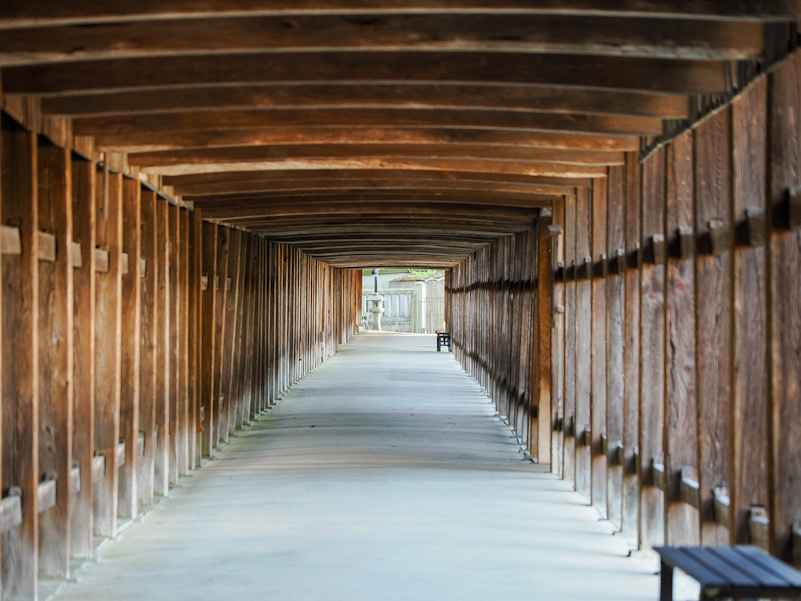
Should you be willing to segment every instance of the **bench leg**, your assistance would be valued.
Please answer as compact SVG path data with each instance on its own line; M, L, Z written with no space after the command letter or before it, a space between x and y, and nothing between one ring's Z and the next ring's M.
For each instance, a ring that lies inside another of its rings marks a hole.
M663 562L661 564L660 593L660 601L673 601L673 581L674 569Z

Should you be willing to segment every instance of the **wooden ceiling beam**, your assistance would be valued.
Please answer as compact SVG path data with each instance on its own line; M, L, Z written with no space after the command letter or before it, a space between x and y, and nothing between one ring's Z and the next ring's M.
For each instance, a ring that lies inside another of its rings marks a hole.
M586 178L578 178L572 179L556 177L493 173L476 171L466 172L450 169L441 170L387 169L330 169L308 170L228 171L170 176L164 176L163 184L172 186L179 192L187 187L194 186L200 187L218 185L259 183L268 185L273 184L303 182L317 179L344 180L372 180L379 182L386 180L400 180L412 183L421 180L459 183L476 182L546 186L588 187L593 180Z
M431 145L497 147L556 148L572 145L574 149L583 146L596 151L606 150L619 152L631 149L636 136L661 134L663 123L659 120L640 120L644 123L611 123L612 118L599 118L607 123L593 123L591 118L581 125L577 116L544 120L541 132L525 128L514 114L507 124L484 125L479 121L472 127L427 126L423 127L364 127L359 125L278 127L238 128L231 130L160 131L136 134L96 135L95 147L100 150L113 150L131 153L218 147L253 146L294 147L308 147L327 145L379 145L373 147L380 150L380 145L403 146L414 145ZM557 135L548 135L547 127L565 132ZM577 134L568 133L580 129L584 130ZM613 134L609 136L594 135L598 133ZM599 132L602 127L612 131ZM468 114L463 122L470 123ZM642 128L636 131L628 128ZM79 130L84 124L78 123Z
M465 13L395 14L301 14L285 16L251 16L180 19L155 19L137 22L99 23L88 29L83 24L9 29L0 34L0 67L46 63L154 56L162 57L223 52L340 51L344 50L495 51L714 60L758 59L764 47L764 25L753 21L699 21L694 19L491 13Z
M250 109L274 110L308 108L324 112L330 109L378 108L383 110L418 109L502 110L611 115L668 119L684 119L689 117L689 103L685 97L674 95L632 91L588 90L572 87L543 86L520 84L484 84L480 85L419 83L397 84L379 83L339 84L294 83L290 84L262 84L73 94L43 97L41 103L43 113L75 117L95 117L107 115L137 115L162 112L223 111Z
M431 52L359 51L355 52L307 52L224 54L101 60L5 68L2 73L4 90L8 93L36 95L95 90L116 90L161 87L302 81L373 82L377 81L478 83L483 82L578 86L582 88L624 89L683 94L714 94L728 91L724 61L592 56L573 54L539 54L504 52Z
M620 16L642 15L659 17L682 16L704 19L712 17L731 19L789 19L801 16L801 8L797 0L772 0L761 2L722 0L621 0L614 2L598 0L419 0L412 2L405 0L249 0L60 0L5 0L0 6L0 27L7 28L27 25L48 26L81 22L130 21L158 18L178 18L226 15L280 15L312 13L321 14L345 13L350 14L434 14L444 12L480 12L490 14L510 11L521 14L615 15Z
M630 150L631 138L641 135L662 133L661 119L573 114L540 113L527 111L498 111L447 109L391 109L355 108L322 110L310 109L290 109L165 113L73 119L73 130L76 135L117 136L121 143L149 141L143 134L186 132L188 137L174 136L178 142L190 140L192 136L206 136L217 143L235 143L240 139L243 144L260 143L277 143L281 138L299 143L308 142L320 127L323 135L335 140L335 128L366 128L368 132L339 132L339 139L346 135L353 139L373 132L382 137L388 137L405 129L434 129L443 131L440 135L459 138L458 129L476 130L485 129L487 138L493 136L492 130L522 130L526 132L570 132L586 143L604 144L602 137L594 134L623 138L607 143L618 149L623 145ZM170 136L161 136L162 143L168 143ZM208 130L229 130L214 134ZM479 135L466 132L461 136ZM541 135L546 142L549 136ZM129 136L140 135L138 139Z

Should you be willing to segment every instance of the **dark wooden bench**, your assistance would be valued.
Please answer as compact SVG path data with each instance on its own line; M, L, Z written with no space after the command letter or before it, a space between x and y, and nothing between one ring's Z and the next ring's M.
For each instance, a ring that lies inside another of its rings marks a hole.
M715 599L739 599L746 598L757 599L772 598L801 599L801 572L754 546L743 545L728 547L655 547L661 558L660 601L673 601L673 571L678 568L701 584L700 601Z
M447 332L437 332L437 351L440 353L442 346L447 346L449 351L452 351L451 344L451 335Z

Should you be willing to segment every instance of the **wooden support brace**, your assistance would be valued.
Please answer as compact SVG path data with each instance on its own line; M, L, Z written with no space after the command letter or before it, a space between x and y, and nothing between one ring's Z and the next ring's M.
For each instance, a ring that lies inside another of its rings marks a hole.
M580 267L580 271L577 277L583 279L587 280L591 280L593 276L593 265L591 256L585 256L583 262L583 263Z
M208 281L209 279L208 274L203 274L201 277L201 290L204 291L208 290Z
M634 475L639 473L639 468L640 458L639 449L636 445L627 461L624 461L623 467L625 475Z
M81 249L81 242L71 242L72 250L72 268L82 268L83 265Z
M143 258L140 258L139 263L139 276L142 280L143 279L147 277L147 259Z
M730 500L728 495L728 491L726 487L717 487L713 489L713 510L715 522L724 527L728 527L729 523L729 514Z
M655 234L651 237L643 259L644 262L655 264L663 264L666 260L666 248L665 237L660 234Z
M233 279L232 277L228 277L226 281L226 290L228 291L232 291L233 285Z
M19 228L3 225L0 228L0 250L3 255L21 255L22 251L20 233Z
M722 220L716 219L708 221L709 233L709 251L713 256L717 257L729 250L730 242L728 229Z
M57 485L55 477L51 477L39 483L37 490L37 494L38 512L41 513L51 508L56 505Z
M608 437L606 433L602 433L600 439L600 443L598 451L598 455L608 456L609 446Z
M785 224L788 229L793 230L801 227L801 188L788 189L787 202L786 219L781 221L785 221Z
M570 416L565 420L564 433L565 437L576 437L576 431L575 416Z
M700 507L700 487L695 470L691 467L683 467L680 471L679 494L680 501L688 504L697 509Z
M588 426L582 431L577 440L577 445L584 446L590 446L592 441L591 428Z
M115 463L116 467L120 467L124 465L126 461L125 446L125 440L117 444L115 455Z
M766 241L766 217L764 211L760 208L748 207L746 211L747 237L747 244L752 247L756 247L764 245Z
M643 260L643 254L642 249L639 242L634 242L634 249L630 251L627 257L627 268L638 269L641 267Z
M76 466L71 469L70 474L70 494L73 495L81 491L81 471L80 466Z
M105 477L105 457L102 455L98 455L92 458L92 484L101 480Z
M215 290L220 290L220 277L219 275L215 275Z
M663 490L664 490L666 485L665 471L665 467L660 458L652 458L651 463L650 476L651 474L651 485Z
M95 251L95 270L100 273L108 273L109 269L109 252L110 251L98 248Z
M748 514L748 526L750 539L751 543L765 550L769 549L769 518L765 507L761 506L750 506Z
M695 242L693 229L688 226L682 226L677 229L677 251L675 255L676 258L684 260L691 258L694 251Z
M598 278L607 278L609 271L609 261L607 256L605 253L601 253L599 261L596 262L593 267L593 277Z
M618 466L623 466L625 456L624 451L625 450L624 445L622 441L617 441L612 448L610 453L608 448L607 450L607 454L609 465Z
M571 260L570 264L566 265L564 275L564 282L573 281L577 278L576 277L577 269L574 260Z
M564 283L566 280L566 272L565 265L563 261L558 261L556 264L556 268L554 276L554 281Z
M558 417L554 425L554 431L557 432L562 432L564 429L564 418L562 417Z
M40 231L38 234L38 259L41 261L51 262L52 263L56 261L56 235L46 232Z
M128 253L122 252L120 255L120 270L123 275L127 275L129 272L129 257Z
M0 522L2 525L2 531L4 532L18 526L22 523L22 511L21 507L22 493L20 487L11 487L8 492L8 496L4 497L0 503Z
M145 451L145 433L142 431L140 431L137 438L138 440L138 452L139 456L143 456Z
M562 225L548 225L547 228L547 235L550 237L557 237L562 235Z

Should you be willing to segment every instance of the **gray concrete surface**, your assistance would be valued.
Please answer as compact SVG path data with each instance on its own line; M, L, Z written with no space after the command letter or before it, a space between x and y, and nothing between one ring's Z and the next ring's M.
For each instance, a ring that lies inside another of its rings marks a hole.
M361 334L332 359L296 385L278 405L241 433L202 469L182 478L160 505L100 549L97 561L87 563L52 597L58 601L209 600L247 599L345 601L392 600L656 600L658 584L651 562L627 559L628 547L581 497L543 468L526 462L508 428L498 420L487 397L461 370L450 353L436 353L433 336Z

